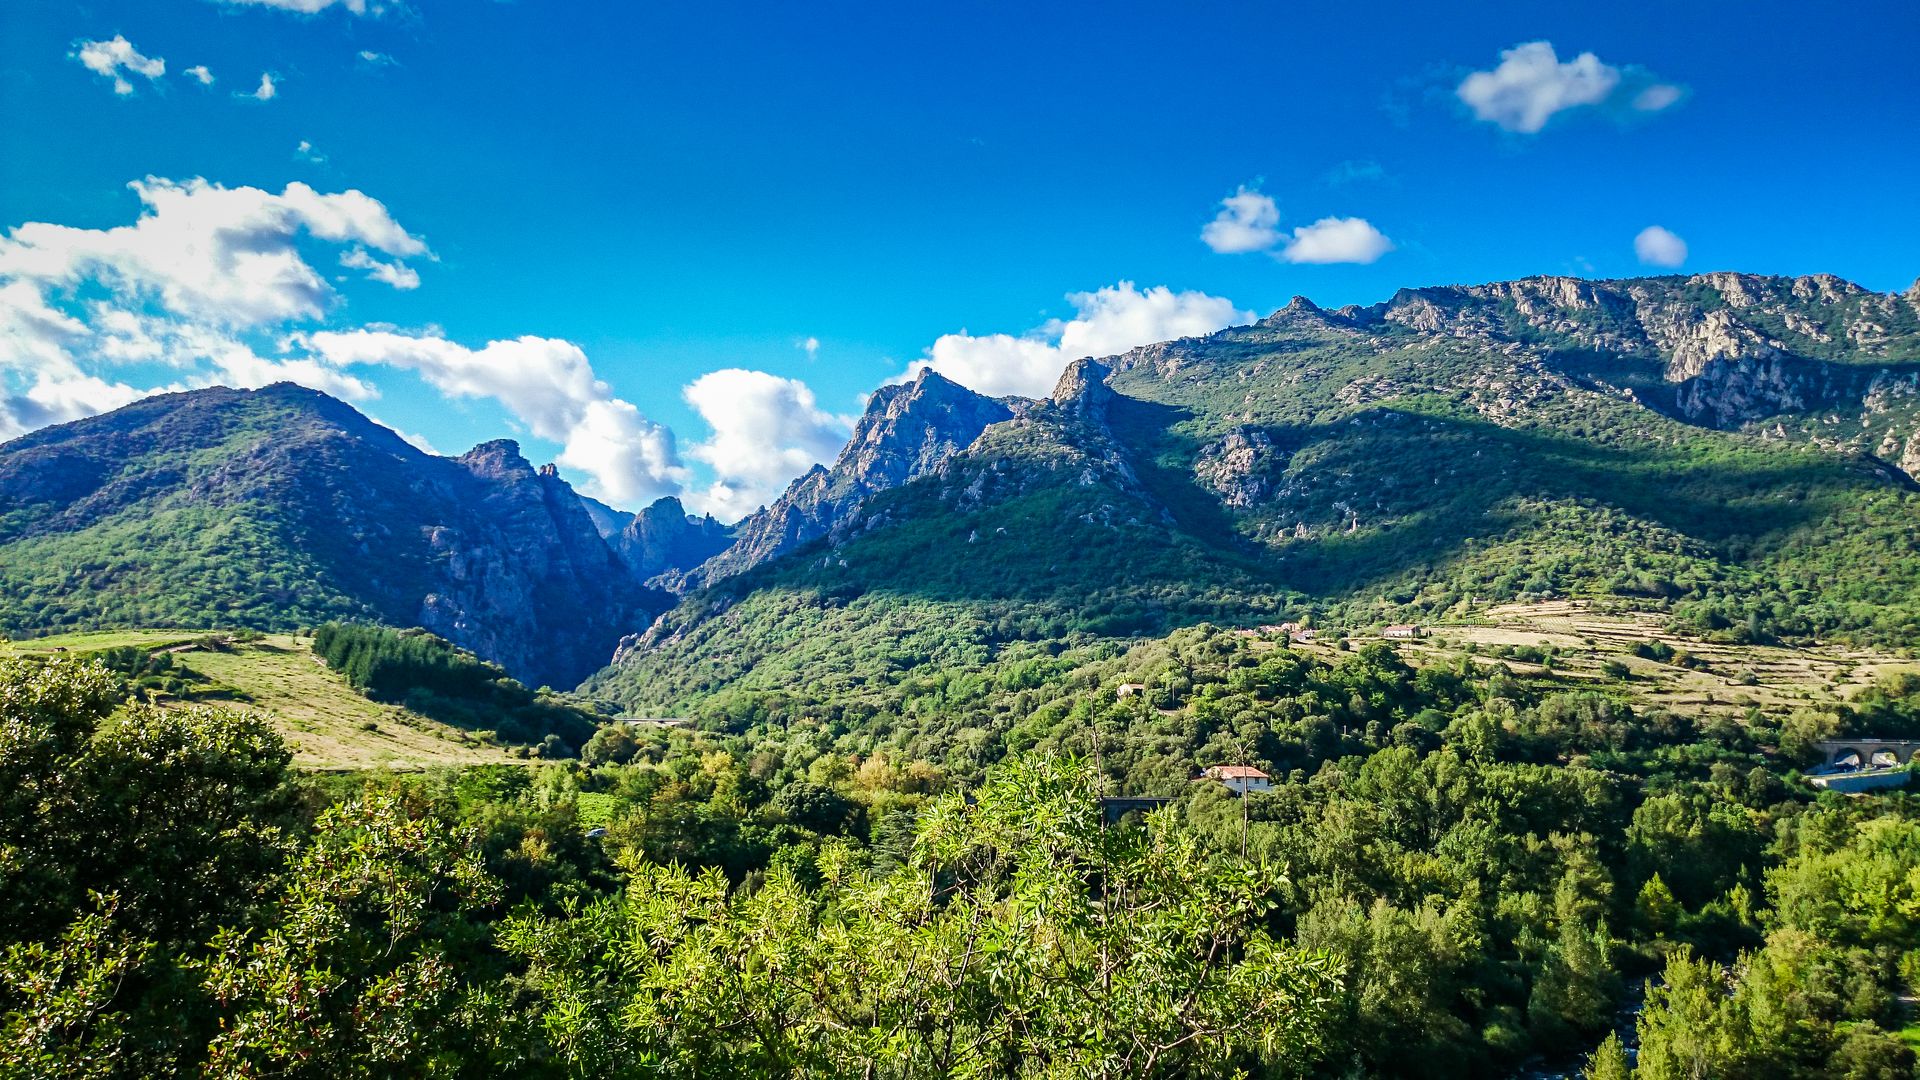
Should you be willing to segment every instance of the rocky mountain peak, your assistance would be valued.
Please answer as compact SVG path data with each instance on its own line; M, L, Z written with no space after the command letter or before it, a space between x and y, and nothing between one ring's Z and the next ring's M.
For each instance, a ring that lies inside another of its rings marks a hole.
M1094 416L1103 415L1115 392L1105 382L1113 371L1106 365L1089 357L1071 362L1061 376L1049 399L1056 407L1071 413L1081 413Z
M610 542L633 574L644 581L689 571L727 548L732 543L732 530L709 515L694 517L688 514L680 500L673 496L664 496L635 514Z
M828 534L867 498L933 472L974 443L990 425L1013 419L1014 410L1006 403L974 392L924 367L910 380L880 388L873 396L831 469L816 464L792 483L778 500L745 519L734 529L735 543L693 571L667 584L688 588L702 586L754 567L792 548Z
M909 382L888 386L876 391L833 467L834 480L873 490L891 487L928 472L971 443L987 425L1010 419L1013 413L1005 404L974 392L925 367Z
M499 439L480 443L455 460L477 478L495 480L525 475L532 476L535 471L530 461L523 456L517 441L510 439Z

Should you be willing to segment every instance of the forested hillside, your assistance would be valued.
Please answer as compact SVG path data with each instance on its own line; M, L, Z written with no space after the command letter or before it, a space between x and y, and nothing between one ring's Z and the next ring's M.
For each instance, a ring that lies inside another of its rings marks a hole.
M723 693L832 696L847 686L867 691L929 671L975 670L1004 652L1158 633L1205 619L1246 626L1292 617L1352 626L1460 617L1492 602L1553 597L1607 597L1663 611L1677 627L1734 641L1841 639L1906 644L1920 634L1920 557L1910 528L1920 504L1912 475L1920 294L1878 295L1834 279L1710 275L1606 282L1543 278L1479 287L1409 290L1375 307L1324 311L1301 299L1257 323L1073 366L1051 398L987 427L967 448L848 507L813 543L689 597L590 683L594 693L637 707L681 710Z
M1006 692L1016 733L1003 748L957 730L936 756L876 744L886 720L852 715L720 730L602 729L579 763L299 778L270 730L243 715L131 705L107 671L58 659L0 663L0 758L10 778L0 805L0 1071L20 1075L953 1076L1503 1076L1541 1069L1611 1079L1635 1078L1912 1076L1912 993L1920 983L1920 826L1910 794L1851 800L1801 783L1813 738L1916 722L1916 681L1890 678L1856 705L1800 709L1782 720L1693 717L1471 663L1413 669L1385 644L1332 657L1194 629L1062 675L1040 660ZM1197 767L1254 760L1274 772L1276 788L1237 799ZM1148 822L1106 820L1100 797L1149 791L1172 797Z

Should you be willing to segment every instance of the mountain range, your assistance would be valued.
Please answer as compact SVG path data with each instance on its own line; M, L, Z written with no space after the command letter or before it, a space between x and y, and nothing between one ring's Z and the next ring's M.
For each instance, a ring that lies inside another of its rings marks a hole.
M621 707L673 709L877 695L936 670L983 670L1003 658L1211 620L1240 624L1301 617L1348 623L1458 615L1490 600L1588 594L1659 606L1703 632L1748 637L1910 638L1920 627L1920 554L1912 540L1920 467L1920 289L1880 294L1829 276L1782 278L1729 273L1600 281L1560 277L1404 290L1381 304L1324 310L1301 297L1257 323L1072 364L1047 400L986 398L929 371L877 391L839 458L800 477L775 501L730 528L667 499L629 514L586 499L500 441L451 460L425 454L337 401L292 386L170 394L0 445L0 628L19 633L112 624L286 626L345 616L429 627L535 682L573 685Z

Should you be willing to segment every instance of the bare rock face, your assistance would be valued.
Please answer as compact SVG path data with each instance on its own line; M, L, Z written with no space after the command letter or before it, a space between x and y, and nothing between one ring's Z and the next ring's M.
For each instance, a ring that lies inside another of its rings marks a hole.
M662 598L643 589L599 533L589 512L569 486L550 471L536 471L510 439L482 444L455 461L469 477L460 496L467 520L429 530L428 539L444 571L438 588L421 599L417 623L498 663L531 682L570 688L607 659L622 633L663 605Z
M1053 405L1067 415L1082 417L1098 422L1104 420L1111 404L1116 395L1106 382L1112 371L1108 366L1090 358L1083 358L1070 364L1062 374L1049 398Z
M733 531L709 515L695 517L688 515L679 499L666 495L632 516L607 540L637 578L648 581L688 571L723 551L733 543Z
M1243 428L1232 432L1202 449L1194 465L1195 476L1203 486L1214 492L1229 506L1241 509L1253 507L1267 497L1272 487L1271 475L1274 469L1285 464L1267 433L1253 428Z
M748 517L736 527L734 544L671 584L683 589L698 588L745 571L802 544L827 535L869 497L935 471L974 442L987 427L1013 418L1014 405L975 393L925 368L910 381L878 389L831 470L817 465L794 482L776 502Z

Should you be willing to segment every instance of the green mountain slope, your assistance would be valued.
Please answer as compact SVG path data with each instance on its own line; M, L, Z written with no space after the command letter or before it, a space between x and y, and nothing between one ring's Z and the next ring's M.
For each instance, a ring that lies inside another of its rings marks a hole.
M576 495L557 477L537 473L510 442L487 443L456 461L425 454L344 404L316 392L284 384L252 392L215 389L151 398L106 415L33 433L0 447L0 629L16 635L94 628L152 626L286 630L339 618L424 626L499 663L527 682L571 685L606 660L621 633L645 622L665 598L640 586L602 538Z
M1301 299L1259 323L1073 367L1049 402L1021 406L935 470L869 496L823 529L823 538L689 597L587 685L595 695L633 707L758 709L771 700L800 714L851 694L880 710L933 667L978 670L994 658L1160 632L1206 619L1241 626L1305 616L1342 624L1444 619L1496 601L1575 596L1612 597L1660 609L1688 628L1730 641L1833 636L1904 644L1920 633L1920 552L1914 544L1914 387L1920 379L1920 293L1878 295L1837 280L1709 276L1604 282L1552 279L1404 292L1380 306L1324 311Z

